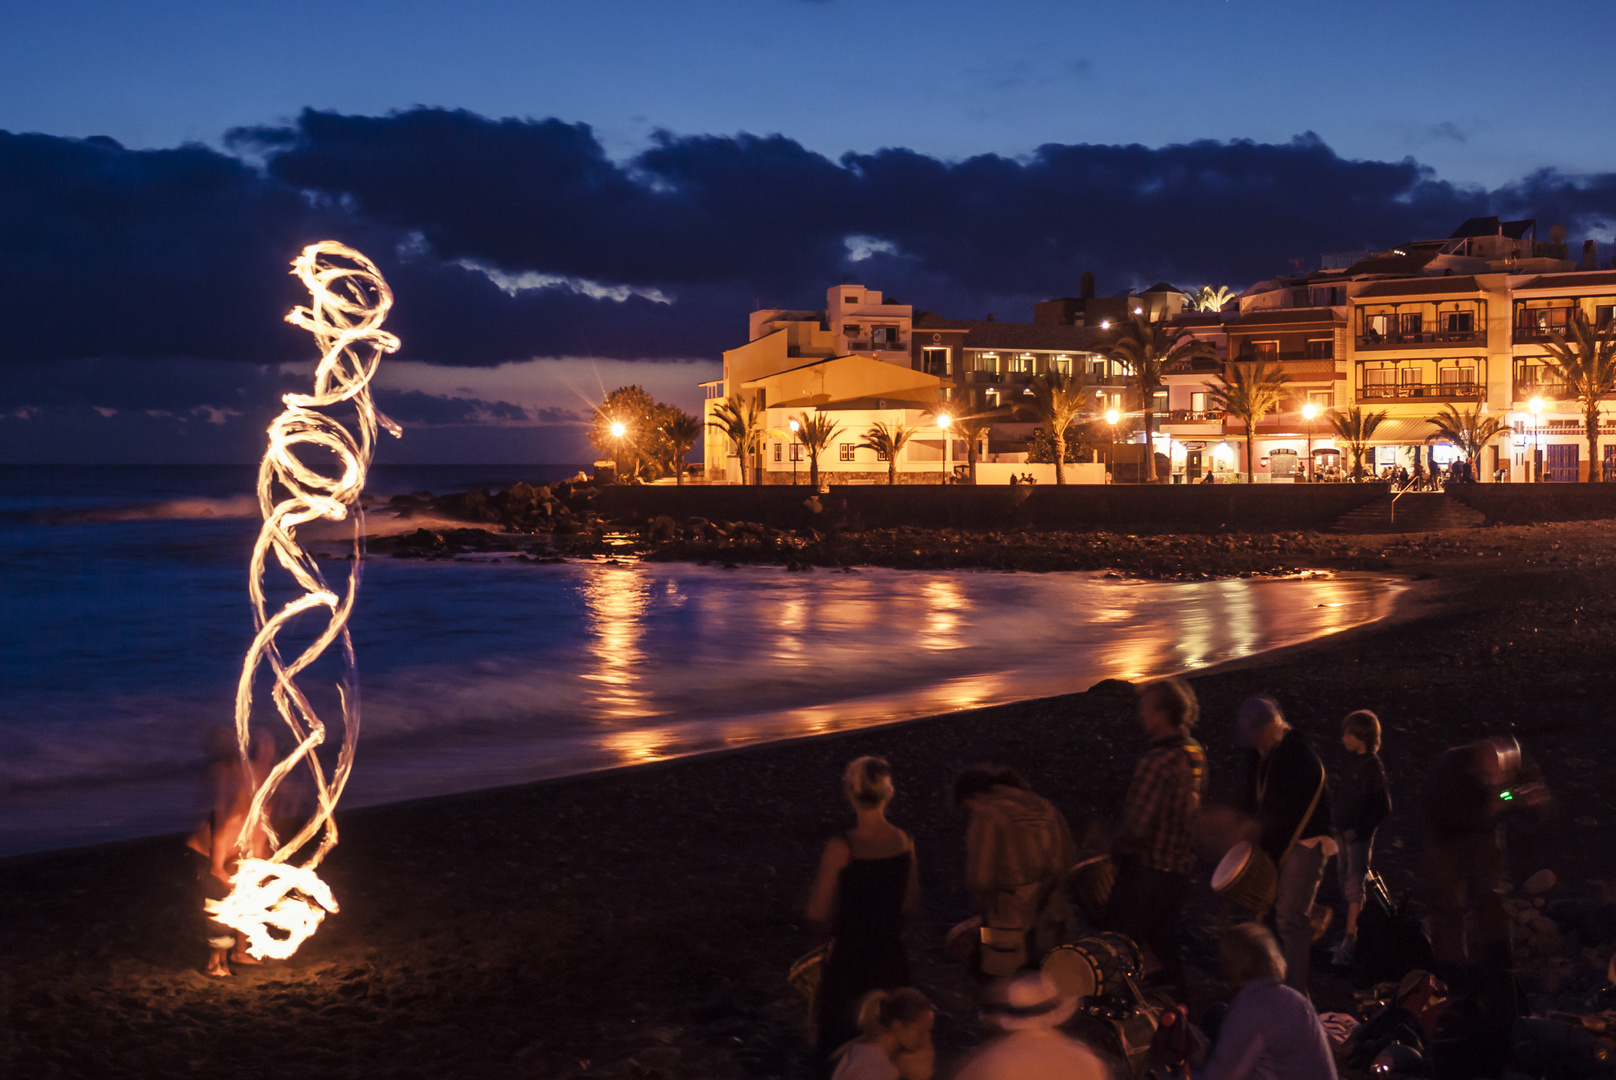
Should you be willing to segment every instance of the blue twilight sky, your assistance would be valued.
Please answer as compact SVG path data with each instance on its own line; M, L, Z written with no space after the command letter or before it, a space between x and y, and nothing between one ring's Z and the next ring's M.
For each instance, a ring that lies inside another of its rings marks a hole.
M1071 292L1082 269L1096 270L1103 293L1160 279L1239 286L1319 252L1444 234L1470 213L1527 214L1566 223L1574 238L1616 233L1616 82L1609 65L1616 3L1332 3L1170 0L1153 4L843 0L641 0L297 3L14 1L0 6L0 366L0 460L142 452L167 460L250 457L256 395L287 374L301 343L263 323L290 298L276 283L296 244L329 232L377 251L399 288L406 352L388 377L426 458L579 457L577 416L603 388L633 379L691 407L721 348L739 341L752 303L809 304L845 275L950 315L1028 318L1032 299ZM180 333L152 322L167 297L200 284L219 296L215 317ZM51 312L65 295L95 314Z

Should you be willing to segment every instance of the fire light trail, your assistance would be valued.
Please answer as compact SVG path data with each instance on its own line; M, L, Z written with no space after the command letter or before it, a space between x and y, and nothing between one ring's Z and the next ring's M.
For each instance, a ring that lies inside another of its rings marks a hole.
M315 869L338 840L333 811L351 771L360 720L353 648L347 625L356 598L362 562L363 516L359 503L379 426L398 437L401 429L376 411L368 388L383 355L399 348L398 338L379 328L392 304L392 295L380 272L364 255L331 240L306 247L292 267L311 293L311 303L290 312L286 320L313 333L322 353L311 394L285 394L286 410L268 427L268 448L260 466L257 492L264 522L250 560L249 589L257 634L245 656L238 685L235 715L240 754L247 761L255 679L266 665L273 679L272 700L296 747L270 770L255 790L241 833L239 866L226 899L206 902L207 914L245 936L249 955L285 959L339 906ZM334 643L340 647L343 669L338 685L343 733L338 759L328 779L315 751L325 740L326 729L296 678ZM317 520L341 521L351 515L354 522L353 558L346 588L340 596L327 585L314 557L297 542L297 528ZM311 773L317 808L299 831L283 842L272 829L267 810L280 783L301 764ZM287 662L275 641L280 633L314 611L325 611L326 623L307 647ZM302 592L270 615L263 588L269 553ZM275 850L266 860L252 857L248 845L260 828ZM355 433L321 409L344 405L355 410ZM297 456L308 449L335 459L329 475ZM318 846L301 866L288 861L318 835Z

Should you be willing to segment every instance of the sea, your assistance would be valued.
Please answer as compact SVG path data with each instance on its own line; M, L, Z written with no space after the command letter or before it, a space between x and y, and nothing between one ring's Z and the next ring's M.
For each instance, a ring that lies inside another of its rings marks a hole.
M1340 631L1388 615L1402 584L1380 575L1325 575L1161 583L1090 573L732 568L600 558L545 565L503 555L434 562L376 556L354 564L329 542L329 575L338 583L356 566L362 573L352 621L361 717L356 764L342 806L353 807L518 783L1085 689L1107 677L1133 680L1204 667ZM260 526L253 466L0 466L0 856L189 830L202 813L203 737L211 725L232 723L237 679L254 630L247 594L248 558ZM551 482L577 473L578 465L449 466L376 466L366 488L380 505L392 494ZM337 715L335 652L302 677L321 715Z

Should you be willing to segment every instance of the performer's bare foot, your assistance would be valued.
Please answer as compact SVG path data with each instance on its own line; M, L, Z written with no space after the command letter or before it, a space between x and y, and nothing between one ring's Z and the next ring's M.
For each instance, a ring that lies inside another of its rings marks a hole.
M205 975L211 978L229 978L233 976L222 952L216 952L210 955L208 963L204 971Z
M249 965L261 965L263 961L249 955L242 946L238 945L229 955L229 960L234 963Z

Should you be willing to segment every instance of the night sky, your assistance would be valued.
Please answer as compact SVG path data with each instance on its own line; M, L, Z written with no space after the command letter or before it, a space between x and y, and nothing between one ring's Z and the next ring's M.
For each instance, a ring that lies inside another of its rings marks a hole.
M281 391L305 383L311 341L280 318L300 297L286 265L303 243L331 235L371 253L395 286L402 353L388 368L380 401L409 431L383 461L587 461L578 419L603 390L633 380L692 409L721 349L742 343L753 306L814 306L844 277L954 317L1030 318L1033 300L1072 293L1083 270L1095 271L1102 294L1154 283L1247 285L1321 253L1445 235L1466 216L1494 213L1565 224L1572 238L1616 239L1616 80L1609 76L1616 4L903 3L789 0L394 3L55 3L0 11L0 461L243 461L255 459Z

